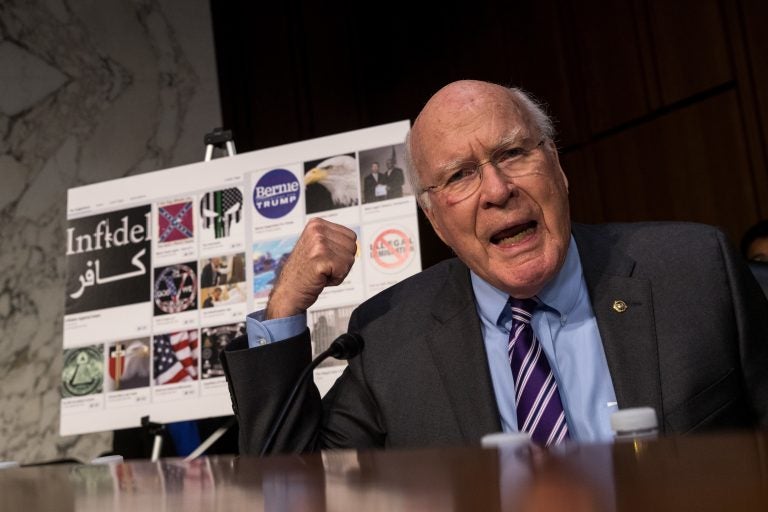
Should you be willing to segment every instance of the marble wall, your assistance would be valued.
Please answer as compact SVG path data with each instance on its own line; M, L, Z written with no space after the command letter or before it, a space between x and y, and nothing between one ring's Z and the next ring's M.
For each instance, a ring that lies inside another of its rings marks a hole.
M65 437L58 436L64 290L64 235L67 188L202 160L204 155L203 135L221 123L209 5L207 0L3 0L0 4L0 459L31 463L63 458L89 459L111 448L110 433Z

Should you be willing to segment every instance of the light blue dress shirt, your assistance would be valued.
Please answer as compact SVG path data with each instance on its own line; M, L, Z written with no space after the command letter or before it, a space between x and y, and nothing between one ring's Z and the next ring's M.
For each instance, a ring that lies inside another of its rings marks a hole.
M610 425L610 415L617 410L615 394L596 321L591 305L575 241L571 238L568 252L563 266L555 277L537 296L541 304L534 312L532 326L552 367L566 415L571 439L581 442L610 441L613 437ZM481 323L496 399L501 417L502 428L506 432L518 431L514 398L514 381L509 363L507 348L512 319L510 310L506 306L508 295L487 283L471 271L471 279Z
M543 304L534 312L532 324L553 370L567 418L571 439L581 442L611 441L612 437L609 420L611 413L617 410L615 394L595 318L588 295L576 244L572 237L563 267L556 276L537 297ZM471 272L471 280L476 299L496 399L500 413L502 427L505 432L518 431L514 401L514 383L508 359L507 348L511 318L510 312L505 307L509 296L493 287ZM286 318L264 321L262 310L247 316L247 331L249 346L254 347L296 336L306 328L306 314L301 314Z
M288 317L270 320L264 320L265 310L259 310L247 316L246 321L246 329L249 347L253 348L277 341L281 341L301 334L307 328L306 313L296 315Z

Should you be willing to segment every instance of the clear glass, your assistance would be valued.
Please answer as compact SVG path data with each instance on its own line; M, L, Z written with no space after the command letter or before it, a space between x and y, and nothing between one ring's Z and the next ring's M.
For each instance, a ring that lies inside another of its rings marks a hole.
M515 179L540 173L539 168L531 166L531 155L545 143L546 139L542 139L534 146L527 149L516 144L505 145L497 149L490 158L482 162L462 162L446 169L442 183L425 187L422 192L429 192L444 195L446 199L452 202L462 201L478 190L482 180L484 166L489 163L508 179Z

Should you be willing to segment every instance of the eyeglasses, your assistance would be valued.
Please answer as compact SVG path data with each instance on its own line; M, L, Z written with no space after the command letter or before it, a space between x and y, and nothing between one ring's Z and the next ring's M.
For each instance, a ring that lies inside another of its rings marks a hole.
M537 167L530 166L531 155L545 143L546 139L542 139L534 146L528 149L517 145L510 144L498 148L489 159L479 163L470 161L451 166L445 172L446 177L442 183L428 186L422 189L421 193L431 192L443 194L448 201L459 202L469 197L479 189L483 175L482 170L485 165L490 163L508 179L514 179L542 173Z

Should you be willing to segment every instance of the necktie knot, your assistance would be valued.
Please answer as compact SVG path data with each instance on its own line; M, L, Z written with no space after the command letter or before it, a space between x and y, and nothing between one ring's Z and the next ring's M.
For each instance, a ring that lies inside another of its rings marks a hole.
M533 298L521 299L510 297L508 302L510 306L513 318L513 320L526 323L530 323L532 317L533 311L537 308L538 304Z
M523 310L530 314L538 307L538 303L534 298L518 299L510 296L509 301L510 306L516 308Z

